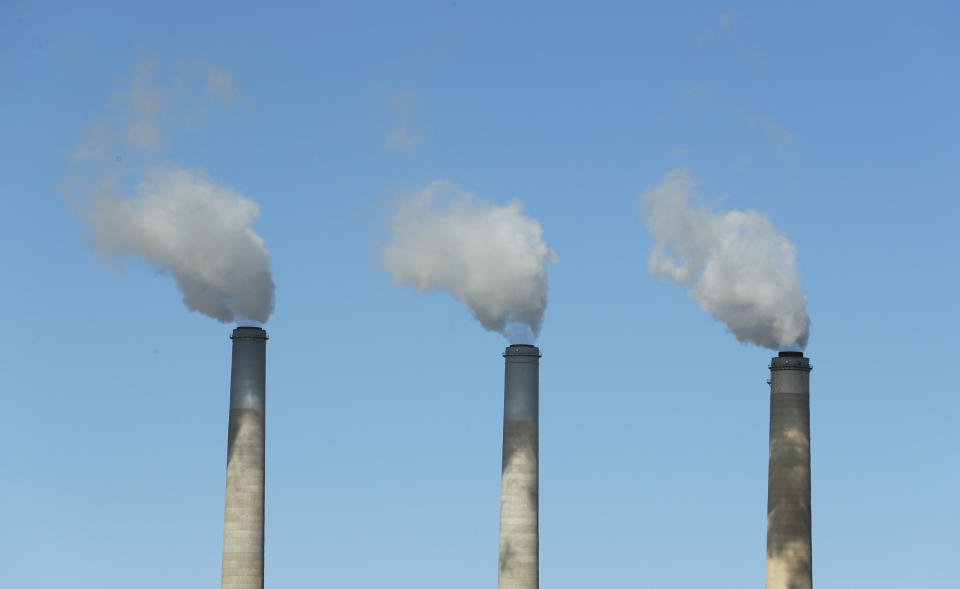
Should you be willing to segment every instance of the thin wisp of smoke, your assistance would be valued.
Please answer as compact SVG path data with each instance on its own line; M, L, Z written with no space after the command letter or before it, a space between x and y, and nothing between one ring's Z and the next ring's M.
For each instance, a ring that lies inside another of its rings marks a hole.
M648 262L651 275L688 287L689 296L717 320L724 322L739 341L773 349L791 347L805 348L808 340L810 321L806 311L807 300L801 288L796 267L796 250L793 244L775 228L768 218L753 210L716 213L697 203L696 182L685 168L667 172L660 184L645 191L640 198L647 225L655 243Z
M152 170L130 198L104 195L93 198L83 218L91 231L91 243L96 251L112 259L119 259L132 255L147 261L160 273L173 275L187 308L225 322L246 318L261 323L267 320L273 309L274 284L269 269L270 258L263 241L251 228L251 223L260 216L257 203L231 189L217 184L200 172L176 170Z
M485 329L501 333L513 343L532 343L540 331L547 300L547 267L556 262L556 257L543 240L543 231L538 221L523 214L522 205L516 200L504 206L480 202L470 193L447 181L434 181L412 197L399 200L390 223L394 240L382 249L383 261L397 286L411 286L421 291L445 290L470 307L475 317Z
M171 138L179 120L197 123L204 118L208 102L218 102L228 110L235 100L232 76L214 67L178 72L172 91L155 83L153 63L141 64L129 82L129 88L118 95L122 123L117 129L101 122L94 125L72 157L73 166L64 189L74 197L80 216L90 231L88 240L94 250L122 269L122 261L133 256L147 262L160 274L170 274L175 280L187 307L221 321L266 322L274 308L274 283L269 269L270 257L263 240L251 227L260 214L258 204L231 188L215 181L201 170L173 166L141 163L155 161ZM200 86L202 93L191 94L183 89ZM136 185L131 191L123 188L130 184Z

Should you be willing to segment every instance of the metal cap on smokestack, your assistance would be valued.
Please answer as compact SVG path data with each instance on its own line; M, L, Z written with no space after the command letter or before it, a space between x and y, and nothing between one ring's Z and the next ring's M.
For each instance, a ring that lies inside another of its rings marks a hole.
M812 368L809 360L801 352L783 351L771 360L769 462L768 483L766 589L812 589L811 490L809 397L809 375Z
M503 355L505 359L504 413L498 585L498 589L537 589L539 585L538 463L538 415L540 350L532 345L515 344L507 347Z
M265 331L258 327L237 327L230 336L233 342L230 394L222 571L221 589L262 589L264 570L265 380L265 348L268 337Z

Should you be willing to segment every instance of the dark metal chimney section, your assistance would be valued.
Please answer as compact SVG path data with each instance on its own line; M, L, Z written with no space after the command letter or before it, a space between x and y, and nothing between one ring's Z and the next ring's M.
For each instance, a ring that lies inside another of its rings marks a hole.
M263 329L256 327L236 327L231 336L233 343L230 395L222 569L221 589L262 589L264 584L264 512L265 450L265 350L268 337Z
M810 361L800 352L781 352L771 361L769 463L768 480L767 544L766 589L812 589L811 493L809 387Z
M536 346L515 344L507 347L503 355L505 359L504 413L498 585L498 589L539 589L538 459L539 367L540 351Z

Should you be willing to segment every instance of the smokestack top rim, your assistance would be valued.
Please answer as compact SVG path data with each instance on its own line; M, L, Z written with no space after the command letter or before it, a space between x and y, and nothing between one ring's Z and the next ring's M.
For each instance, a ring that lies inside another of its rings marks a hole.
M769 367L770 371L785 370L790 370L811 371L812 367L810 359L806 357L800 352L788 351L790 352L780 352L778 356L772 358Z
M230 336L230 339L260 339L265 340L269 339L266 331L260 327L254 326L239 326L233 330Z
M534 356L538 358L542 356L538 347L530 344L509 344L506 348L503 354L504 357L517 356Z

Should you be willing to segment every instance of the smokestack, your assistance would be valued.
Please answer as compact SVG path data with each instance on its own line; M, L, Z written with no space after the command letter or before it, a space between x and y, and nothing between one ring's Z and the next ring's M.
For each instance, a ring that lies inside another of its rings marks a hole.
M505 359L504 413L498 585L498 589L539 589L538 460L538 411L540 350L532 345L514 344L507 347L503 355Z
M222 571L221 589L263 589L264 560L265 392L265 347L268 336L263 329L256 327L237 327L230 336L233 341L230 398Z
M768 489L766 589L812 589L811 492L809 402L809 385L810 361L801 352L783 351L770 362L770 423Z

